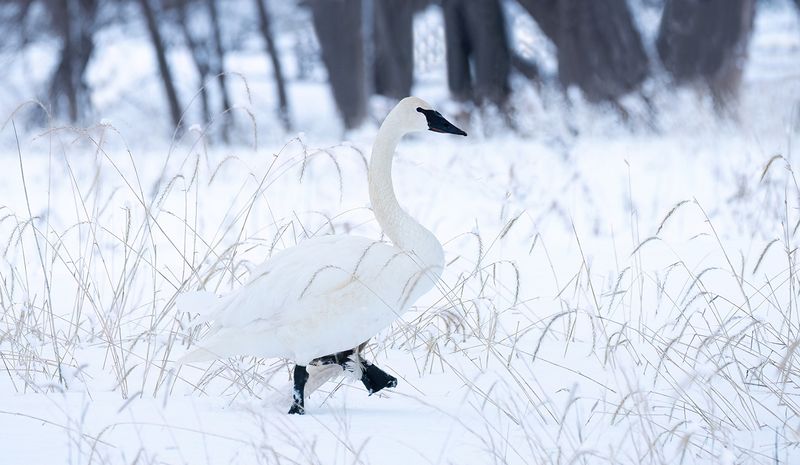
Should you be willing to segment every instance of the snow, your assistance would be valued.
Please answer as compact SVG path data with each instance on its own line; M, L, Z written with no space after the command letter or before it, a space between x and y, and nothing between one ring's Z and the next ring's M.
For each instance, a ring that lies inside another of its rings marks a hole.
M0 447L3 464L230 463L477 463L688 463L794 463L799 461L797 339L800 332L795 255L800 190L795 178L800 25L788 4L761 10L750 54L738 120L715 121L710 105L691 90L655 93L653 105L662 110L652 127L622 122L614 112L573 101L567 113L561 95L518 88L519 121L531 134L524 137L491 125L491 115L478 115L466 139L427 133L402 142L393 175L400 202L444 244L447 266L438 288L421 299L412 313L373 340L367 357L399 380L398 387L369 397L359 382L341 378L322 387L308 400L306 417L288 416L291 367L281 360L242 358L180 368L174 364L197 331L174 307L177 294L201 286L220 295L238 287L255 264L309 236L338 232L381 238L367 203L365 164L377 121L342 137L327 90L321 83L294 82L290 89L298 136L275 133L270 81L249 76L250 98L238 88L237 101L255 113L257 142L248 128L239 146L205 146L198 130L173 143L114 96L130 89L115 77L97 98L110 104L102 125L87 130L27 128L18 120L19 152L10 123L0 131L0 304ZM428 76L414 91L450 108L442 82ZM140 70L126 77L158 92L158 86ZM264 64L242 52L240 72ZM125 50L145 68L142 43ZM56 368L56 349L62 364L63 384ZM20 99L2 107L9 116Z

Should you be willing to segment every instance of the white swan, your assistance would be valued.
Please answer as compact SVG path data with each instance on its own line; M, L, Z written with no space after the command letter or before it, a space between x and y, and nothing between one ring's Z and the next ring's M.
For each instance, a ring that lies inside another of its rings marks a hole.
M384 119L374 142L369 168L369 196L377 221L392 244L358 236L334 235L312 238L276 254L254 270L247 284L224 297L209 300L203 292L182 294L177 305L183 311L200 312L213 326L196 349L182 358L181 363L200 361L238 355L286 358L295 361L292 413L303 413L304 386L308 376L305 365L321 357L332 363L343 363L341 355L353 354L353 349L390 325L422 295L433 287L443 268L443 249L435 236L417 222L400 207L394 193L391 174L392 162L396 146L406 133L425 130L462 135L466 133L452 125L424 101L416 97L406 97ZM397 381L368 363L364 367L371 369L377 389L394 385ZM369 376L361 377L370 391Z

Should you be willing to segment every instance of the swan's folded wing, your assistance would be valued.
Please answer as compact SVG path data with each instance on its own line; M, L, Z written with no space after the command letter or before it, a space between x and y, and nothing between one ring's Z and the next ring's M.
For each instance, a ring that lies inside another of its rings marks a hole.
M266 262L254 270L247 284L222 299L213 316L215 324L225 327L246 327L253 324L272 326L280 326L297 321L302 321L311 316L306 314L317 310L324 300L344 295L353 300L352 304L357 305L375 296L376 291L369 288L376 275L392 272L391 265L397 257L406 254L390 244L356 236L324 236L303 242L296 246L277 253Z

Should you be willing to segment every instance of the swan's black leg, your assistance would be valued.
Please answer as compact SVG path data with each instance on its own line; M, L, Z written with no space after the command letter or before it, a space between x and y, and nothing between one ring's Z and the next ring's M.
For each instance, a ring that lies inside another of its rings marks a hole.
M367 360L361 359L361 381L370 395L388 387L393 388L397 386L397 379L388 374ZM366 346L366 342L354 349L339 352L315 359L312 363L319 365L339 364L344 370L348 370L347 363L353 363L351 357L357 350L360 355L362 349Z
M339 352L314 359L311 364L318 365L327 365L336 364L345 367L346 363L350 361L350 356L354 353L354 349L350 349L345 351Z
M304 406L304 391L305 385L309 377L306 367L298 364L296 364L294 369L293 378L293 402L288 414L298 414L302 415L305 413Z

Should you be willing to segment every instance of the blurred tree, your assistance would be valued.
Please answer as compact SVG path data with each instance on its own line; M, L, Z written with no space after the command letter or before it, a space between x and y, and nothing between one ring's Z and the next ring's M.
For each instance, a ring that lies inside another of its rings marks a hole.
M649 71L649 62L642 43L641 37L635 26L626 0L608 0L601 2L590 0L561 1L559 14L558 67L560 80L564 86L576 85L582 90L586 98L591 101L615 101L620 97L637 89L647 76Z
M717 108L721 109L737 97L747 53L747 44L752 31L755 13L755 0L666 0L657 40L657 50L665 68L678 84L691 83L701 83L708 86Z
M307 4L311 6L314 27L321 47L322 58L327 70L335 101L344 121L345 127L349 129L359 126L364 120L367 114L367 99L365 59L362 23L362 0L309 0Z
M289 106L281 60L275 43L271 27L271 19L264 0L254 0L258 11L260 31L265 43L272 67L275 79L279 107L278 110L278 116L283 125L284 129L288 131L291 127L291 122L289 110Z
M166 56L166 47L161 33L156 15L150 0L138 0L144 16L149 36L155 52L160 73L164 87L166 97L173 124L176 129L180 128L181 116L181 107L178 100L175 84Z
M448 85L453 96L460 100L470 100L482 104L490 102L503 108L510 92L509 80L510 66L510 55L505 20L499 0L442 0L445 27Z
M225 54L219 17L217 0L174 0L174 4L166 1L163 5L164 11L173 7L177 10L177 26L181 31L185 43L192 57L199 80L199 88L202 110L202 119L205 125L210 124L212 111L209 96L210 77L214 77L218 85L221 99L221 107L218 113L225 115L220 126L222 142L228 143L230 139L230 130L233 120L233 115L225 113L232 107L230 95L227 85L226 74L224 64ZM158 18L161 25L172 22L167 19L168 15L163 14ZM205 23L208 27L199 26Z
M374 26L373 32L374 42L374 90L376 94L400 99L410 95L413 82L413 14L417 6L413 0L379 0L373 4Z
M5 33L0 45L6 51L19 51L31 43L55 38L58 45L55 65L45 86L46 90L42 100L53 116L74 122L78 122L85 118L91 110L91 89L86 79L86 74L95 49L95 36L102 26L99 16L101 6L106 3L101 0L2 0L0 4L0 29ZM33 119L39 119L39 115L35 115Z
M233 121L233 114L227 114L232 105L230 96L226 81L226 72L224 64L225 54L223 43L218 9L217 0L205 0L208 7L212 35L211 36L213 45L210 63L211 67L211 73L217 76L222 103L222 112L226 114L222 124L222 138L225 143L229 142L230 126Z
M47 5L51 23L61 42L59 60L50 80L48 95L53 114L57 116L67 116L70 121L77 122L90 108L90 91L85 76L94 48L94 36L99 0L47 0Z
M620 97L637 89L648 75L649 62L626 0L607 0L600 2L593 0L519 0L520 4L528 11L548 38L553 42L557 50L559 80L565 88L574 85L582 90L585 97L590 101L606 101L617 102Z
M189 15L188 0L178 0L179 23L184 39L193 59L200 83L200 93L202 113L202 120L207 126L211 120L211 112L208 91L206 83L210 74L211 64L210 66L209 44L201 38L195 35L194 29L191 24Z

